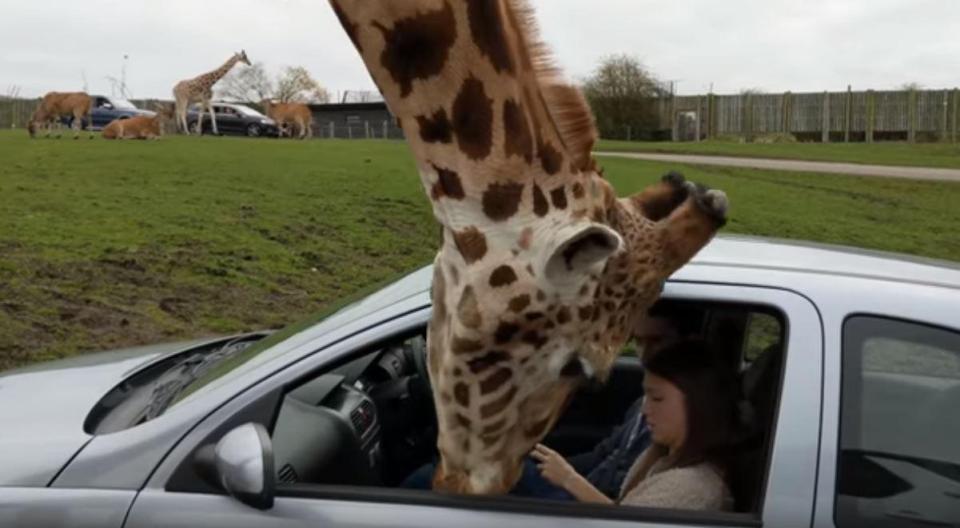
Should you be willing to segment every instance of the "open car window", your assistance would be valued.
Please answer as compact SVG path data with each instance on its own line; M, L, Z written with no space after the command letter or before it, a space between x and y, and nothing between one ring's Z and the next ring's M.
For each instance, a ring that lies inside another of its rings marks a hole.
M436 421L430 385L426 376L425 327L415 332L361 351L333 368L307 376L285 391L271 431L280 496L321 496L339 489L360 487L378 495L401 488L401 483L417 469L436 460ZM774 411L779 393L785 325L784 315L769 307L737 304L686 302L684 313L691 317L687 332L697 334L720 347L734 369L742 365L743 398L755 402L754 411L748 416L751 437L743 466L744 477L735 482L743 497L737 503L738 512L756 515L762 502ZM627 353L619 359L607 385L581 390L545 441L566 456L575 456L598 444L622 422L629 407L641 397L642 364Z

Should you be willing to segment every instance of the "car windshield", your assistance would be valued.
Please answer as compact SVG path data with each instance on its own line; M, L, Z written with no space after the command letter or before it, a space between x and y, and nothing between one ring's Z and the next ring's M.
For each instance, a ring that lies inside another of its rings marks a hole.
M398 278L407 274L401 273L369 285L335 302L322 311L298 323L293 324L253 344L241 352L213 363L199 375L191 377L188 383L178 388L175 394L168 400L169 406L175 405L217 380L244 367L253 363L263 353L278 344L338 314L347 312L352 308L370 298L390 284L398 282Z
M253 117L266 118L266 116L257 111L245 106L236 106L232 107L241 113L247 116Z
M135 110L138 108L134 104L129 101L125 99L117 99L115 98L110 100L113 104L115 108L120 109Z

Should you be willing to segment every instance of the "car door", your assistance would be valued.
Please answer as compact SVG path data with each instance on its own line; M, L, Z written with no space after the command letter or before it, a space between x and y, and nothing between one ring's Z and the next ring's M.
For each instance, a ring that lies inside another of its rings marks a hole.
M387 322L337 344L294 367L287 368L234 399L190 433L155 472L132 506L126 527L135 528L162 525L169 527L226 526L241 528L271 525L296 526L347 526L488 527L492 525L541 527L582 526L586 523L597 528L635 526L761 526L809 525L814 485L819 412L818 400L821 330L815 307L801 296L782 290L688 283L668 284L664 295L681 298L760 303L776 307L784 313L787 321L785 371L780 399L779 426L773 441L767 481L758 511L749 514L709 512L705 513L525 500L508 497L455 497L420 491L374 487L303 485L279 486L271 509L257 510L221 493L185 492L176 478L179 468L188 463L195 452L240 424L253 421L270 428L283 386L294 383L306 373L335 363L338 359L390 337L424 327L431 314L427 308Z
M235 109L224 106L215 106L215 110L217 117L217 124L221 132L235 134L242 132L244 128L241 117Z
M94 128L102 128L118 117L118 114L109 98L98 96L94 98L92 114L92 120Z

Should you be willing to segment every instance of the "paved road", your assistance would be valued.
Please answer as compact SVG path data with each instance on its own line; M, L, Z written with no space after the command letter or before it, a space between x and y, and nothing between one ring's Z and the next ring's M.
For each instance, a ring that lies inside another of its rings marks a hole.
M607 152L597 152L597 156L621 157L641 160L674 163L765 169L783 171L810 172L926 180L956 182L960 183L960 170L914 167L870 165L843 163L753 158L689 155Z

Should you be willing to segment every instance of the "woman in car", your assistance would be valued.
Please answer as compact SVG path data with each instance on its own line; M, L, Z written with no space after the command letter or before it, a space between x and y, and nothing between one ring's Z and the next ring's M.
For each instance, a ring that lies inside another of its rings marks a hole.
M645 361L644 401L641 407L652 436L652 443L633 464L621 488L620 496L615 502L623 505L700 510L733 510L733 499L728 482L732 468L737 425L737 387L735 374L728 368L717 363L701 340L682 340L666 346ZM540 443L530 455L538 461L543 477L566 490L581 502L610 504L614 502L594 487L559 454Z

